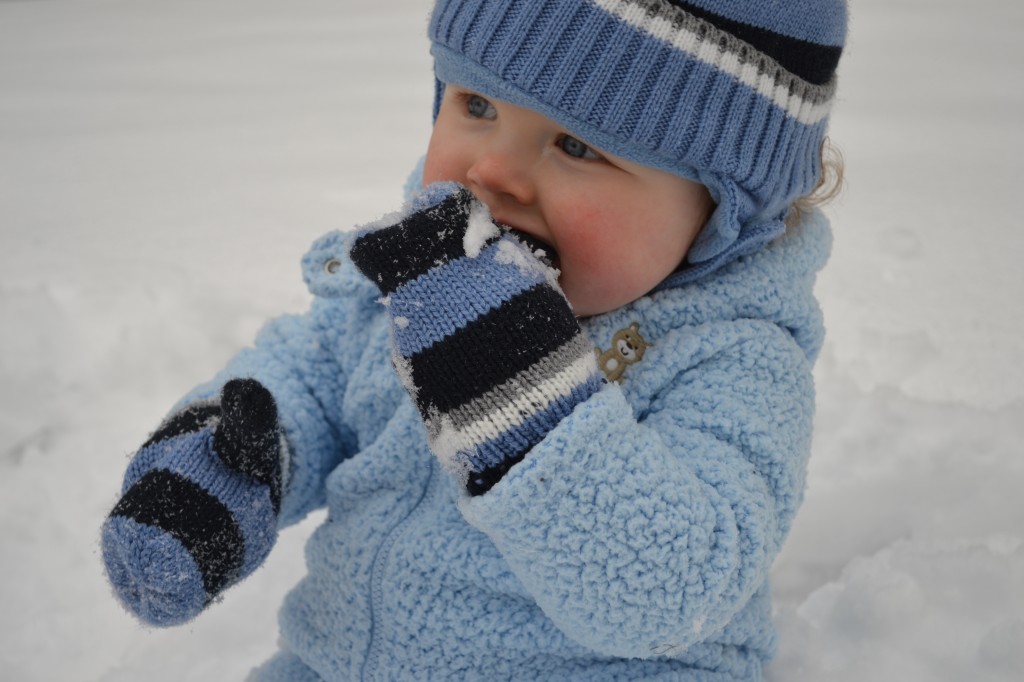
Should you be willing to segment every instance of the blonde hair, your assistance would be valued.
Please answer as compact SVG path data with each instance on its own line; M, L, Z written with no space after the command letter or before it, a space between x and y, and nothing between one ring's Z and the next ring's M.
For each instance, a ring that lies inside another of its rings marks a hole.
M822 206L832 201L842 192L844 185L844 170L845 166L843 156L839 148L826 136L823 139L820 147L821 173L818 183L810 193L799 198L795 201L786 217L787 227L799 223L804 214L815 208Z

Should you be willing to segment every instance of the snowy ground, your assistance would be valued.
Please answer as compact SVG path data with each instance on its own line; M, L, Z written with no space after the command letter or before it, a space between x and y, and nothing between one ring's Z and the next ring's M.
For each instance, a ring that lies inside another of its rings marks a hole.
M305 308L297 259L319 233L369 220L397 204L404 175L423 150L428 133L431 83L424 28L430 0L320 0L50 0L0 4L0 681L236 680L274 649L276 604L302 571L302 543L311 525L288 530L266 567L190 626L165 632L141 629L109 598L95 543L128 455L179 395L214 372L269 316ZM837 229L834 258L818 284L831 333L817 371L820 411L806 503L774 572L782 649L769 674L773 682L1024 680L1024 325L1024 235L1016 208L1024 179L1024 92L1022 88L1024 8L1011 0L856 0L832 134L847 154L849 188L831 211Z

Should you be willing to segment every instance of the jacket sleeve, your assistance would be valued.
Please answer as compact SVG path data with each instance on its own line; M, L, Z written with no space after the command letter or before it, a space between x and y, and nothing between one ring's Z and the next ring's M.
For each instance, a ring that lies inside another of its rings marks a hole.
M459 501L468 522L487 534L541 608L568 637L598 652L622 657L648 657L667 650L682 650L719 632L762 587L802 495L813 413L813 385L810 363L786 331L768 322L750 320L709 324L671 340L672 353L658 364L633 366L631 381L645 381L658 388L651 397L628 402L621 386L610 384L577 408L488 494Z
M348 336L365 335L367 328L382 322L374 291L345 259L347 233L336 232L319 239L303 260L304 275L314 299L308 312L301 315L287 315L271 320L260 331L253 346L242 350L210 381L196 388L180 401L178 407L217 395L224 384L232 378L253 377L268 388L276 401L285 442L280 523L282 527L300 521L307 513L325 504L325 478L340 462L356 450L356 436L344 419L343 403L349 379L361 360L360 352L337 352L341 348L361 349L363 342L346 344Z

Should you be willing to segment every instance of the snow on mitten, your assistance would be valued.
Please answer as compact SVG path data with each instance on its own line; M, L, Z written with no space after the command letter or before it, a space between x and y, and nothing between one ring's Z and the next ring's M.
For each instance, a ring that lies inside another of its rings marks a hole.
M167 419L134 456L125 474L122 495L103 525L101 543L107 574L119 600L143 622L160 626L178 625L196 616L225 589L248 575L263 562L276 540L281 493L282 445L276 405L269 391L255 379L234 379L222 388L220 399L193 404Z
M578 404L594 393L602 383L592 344L585 337L557 283L557 272L542 260L543 254L528 247L519 237L493 222L486 207L455 182L431 185L412 204L412 213L393 224L358 233L349 254L354 263L380 289L390 317L395 368L424 420L432 449L446 468L465 481L469 493L476 495L487 491Z

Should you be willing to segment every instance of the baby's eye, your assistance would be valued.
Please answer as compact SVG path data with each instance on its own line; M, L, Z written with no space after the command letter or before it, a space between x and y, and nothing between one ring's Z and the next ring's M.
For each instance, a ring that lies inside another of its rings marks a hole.
M599 160L603 158L600 154L596 152L587 145L578 139L568 135L563 135L555 142L559 148L568 155L574 158L589 160Z
M468 114L474 118L491 119L496 118L497 113L493 105L486 99L478 95L472 94L466 95L466 106Z

